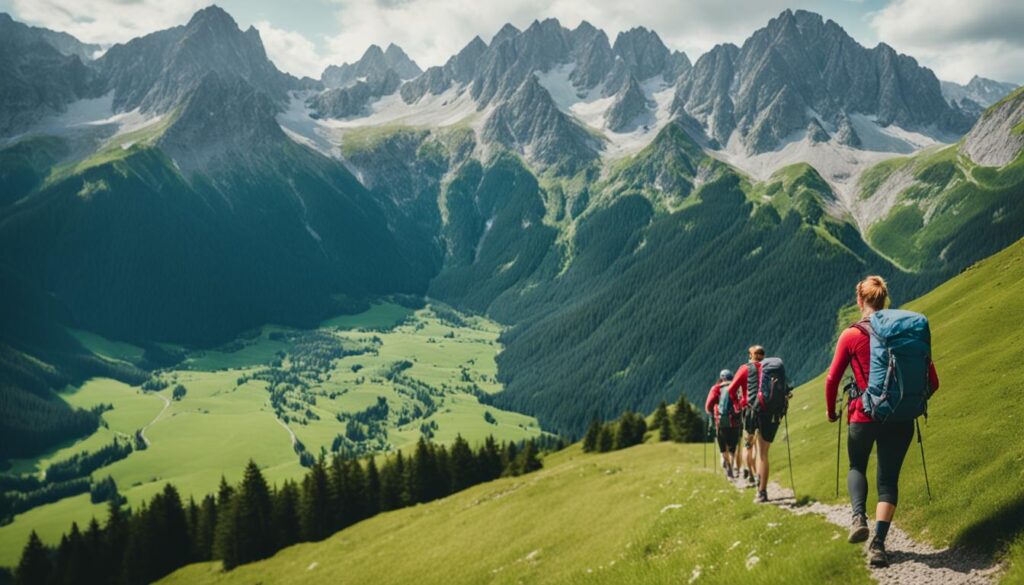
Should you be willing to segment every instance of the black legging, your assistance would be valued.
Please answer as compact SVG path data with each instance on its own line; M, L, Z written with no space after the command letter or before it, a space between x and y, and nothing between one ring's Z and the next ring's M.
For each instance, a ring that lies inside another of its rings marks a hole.
M895 506L898 501L898 483L901 468L914 434L914 421L896 423L850 423L848 435L848 450L850 465L847 481L854 515L866 515L866 503L868 491L866 472L868 461L873 447L877 442L877 478L878 500Z

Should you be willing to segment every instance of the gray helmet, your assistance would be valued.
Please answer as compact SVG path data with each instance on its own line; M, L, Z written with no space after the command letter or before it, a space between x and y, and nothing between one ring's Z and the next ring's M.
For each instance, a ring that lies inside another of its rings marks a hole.
M720 379L730 381L735 377L732 371L728 369L723 369L720 373Z

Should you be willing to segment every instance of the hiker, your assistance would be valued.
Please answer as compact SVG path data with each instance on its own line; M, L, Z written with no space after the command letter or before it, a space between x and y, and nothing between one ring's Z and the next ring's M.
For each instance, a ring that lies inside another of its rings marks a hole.
M777 369L781 384L779 392L773 395L782 403L773 400L770 405L764 403L759 393L763 389L768 391L763 382L765 363L765 349L758 344L749 348L749 362L739 367L728 390L733 400L737 400L748 418L746 425L750 439L750 448L746 449L748 458L756 459L757 493L754 500L757 504L768 502L767 489L769 474L769 466L768 455L770 446L777 433L788 397L788 392L781 360L777 358L769 358L773 369ZM753 398L749 395L752 391L755 394ZM742 389L742 395L737 394Z
M718 380L710 389L705 406L705 410L714 420L718 445L728 479L734 479L734 466L740 463L735 459L736 449L739 442L740 427L738 403L732 401L730 395L727 390L734 377L732 372L726 368L720 372Z
M827 414L830 423L840 420L836 409L840 380L848 368L852 366L854 382L843 389L849 393L847 408L849 469L847 483L852 505L852 521L848 541L853 544L866 541L869 535L866 513L868 485L865 473L872 449L877 444L877 499L875 533L868 550L871 566L883 567L889 565L884 543L898 502L898 483L901 467L913 437L916 417L923 412L928 397L938 389L939 381L930 356L930 336L924 316L904 311L885 310L885 320L880 320L888 298L886 282L880 276L869 276L856 285L856 300L861 312L861 320L847 328L839 337L825 387ZM883 348L873 361L872 334L877 346L882 339L878 326L887 327L886 335L892 332L895 319L910 319L917 329L900 329L904 345L917 334L921 339L917 363L901 363L905 354L889 353ZM897 376L901 398L895 406L883 405L890 409L917 408L909 413L887 410L883 412L882 405L875 397L875 388L888 384L887 378ZM914 389L913 381L902 376L913 369L920 372L919 394L909 395ZM876 420L872 412L878 417L887 414L884 420ZM927 376L928 388L923 388Z

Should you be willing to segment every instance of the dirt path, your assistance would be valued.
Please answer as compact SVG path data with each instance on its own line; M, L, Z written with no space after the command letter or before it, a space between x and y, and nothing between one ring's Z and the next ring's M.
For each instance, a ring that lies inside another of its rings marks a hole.
M868 568L874 580L883 585L987 585L995 582L1002 567L968 551L949 549L937 549L928 544L915 541L894 525L890 530L886 543L891 565L886 568ZM792 491L772 481L768 487L769 502L794 514L817 514L838 527L833 538L846 539L851 519L851 513L848 505L831 505L817 502L797 507ZM745 486L744 482L738 480L730 482L738 489L753 498L756 490ZM863 546L866 552L867 544L849 546Z
M297 438L295 434L290 427L280 419L275 417L276 422L282 426L289 434L291 439L292 446L294 447L297 442Z
M171 404L171 400L160 394L154 394L165 402L164 406L155 418L146 425L140 430L140 436L145 443L148 449L151 445L150 440L146 437L145 432L147 429L161 418Z

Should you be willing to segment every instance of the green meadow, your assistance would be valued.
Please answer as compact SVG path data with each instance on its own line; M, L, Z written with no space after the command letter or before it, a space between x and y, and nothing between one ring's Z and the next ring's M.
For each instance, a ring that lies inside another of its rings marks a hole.
M998 557L1008 555L1012 569L1005 582L1018 582L1024 555L1024 489L1024 459L1020 429L1020 348L1024 346L1024 294L1024 240L972 267L926 295L904 306L929 316L932 329L934 358L941 385L929 405L929 418L920 422L932 497L928 497L919 444L912 444L900 479L900 505L895 522L917 538L941 546L954 545L967 546ZM790 412L795 483L798 494L826 502L845 501L846 445L844 435L839 499L835 497L837 430L825 418L824 380L822 376L796 389ZM784 444L778 444L772 452L773 474L781 483L789 483ZM874 477L869 474L871 497L868 510L874 510Z
M677 582L738 583L870 583L861 549L845 543L845 532L814 515L795 516L777 508L750 505L750 492L739 493L701 466L701 446L649 443L607 454L583 456L578 445L546 457L544 470L524 477L498 480L429 504L382 514L337 533L325 541L289 547L267 560L224 573L217 562L187 566L164 580L168 583L480 583L660 583ZM913 443L904 467L896 524L916 538L936 545L966 547L1004 565L999 581L1018 584L1024 577L1024 491L1024 463L1016 420L1020 378L1016 366L1024 332L1018 325L1024 318L1024 245L1023 241L975 266L906 307L927 314L932 322L934 357L942 383L923 431L932 497L927 494L919 446ZM842 455L839 497L835 493L837 428L825 420L823 376L796 389L789 420L796 491L799 499L845 503L846 455ZM773 479L785 485L789 481L783 430L771 453Z
M266 560L223 573L217 562L187 566L161 582L171 584L297 583L306 584L417 583L423 584L530 583L756 583L817 584L823 582L870 583L859 548L846 544L836 528L812 516L796 516L778 508L752 504L749 492L739 492L702 465L701 446L658 442L604 454L582 454L578 445L546 457L544 469L526 476L502 479L476 486L439 501L379 515L339 532L322 542L295 545Z
M33 459L13 461L13 473L42 473L50 463L108 444L116 437L130 438L141 428L149 446L92 473L95 480L111 475L131 506L149 499L168 482L174 483L186 498L214 492L222 475L236 483L248 459L256 460L272 483L304 474L292 442L291 432L314 457L323 451L329 455L336 438L347 431L338 414L355 413L376 404L382 396L390 406L373 450L403 450L415 444L427 426L435 441L448 442L460 433L473 444L492 434L500 441L528 439L542 433L534 418L481 405L477 394L497 392L495 356L499 349L500 326L480 317L457 316L454 324L447 308L439 318L431 307L415 311L384 302L359 315L336 317L310 332L268 325L220 348L191 352L177 367L155 374L169 385L156 393L109 379L94 379L62 393L62 399L76 406L114 405L103 416L104 425L90 436ZM86 494L36 508L15 517L14 523L0 528L0 565L14 565L31 529L37 531L46 543L56 543L74 520L82 525L94 517L105 520L105 505L93 505ZM340 347L355 353L333 360L307 379L305 388L278 387L284 404L277 412L269 399L268 382L257 378L260 372L279 372L295 361L311 338L321 347ZM91 349L111 359L131 361L141 358L141 349L77 330L74 334ZM409 390L414 387L433 392L429 409ZM410 362L399 376L388 377L393 365L405 361ZM173 388L180 384L187 389L181 401L172 400ZM490 412L495 423L485 421L484 412Z

